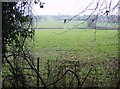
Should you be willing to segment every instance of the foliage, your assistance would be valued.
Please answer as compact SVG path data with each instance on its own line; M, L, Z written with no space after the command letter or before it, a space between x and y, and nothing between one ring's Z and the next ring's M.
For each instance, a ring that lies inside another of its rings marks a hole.
M4 59L9 51L10 52L11 49L14 49L14 51L16 50L17 52L23 49L24 43L25 45L25 40L28 38L33 38L34 34L34 30L32 30L32 16L29 15L31 14L27 14L24 7L28 4L26 3L25 2L20 4L19 6L18 3L14 2L3 2L2 5L2 54ZM27 24L29 25L26 25Z
M34 60L33 55L30 55L30 54L27 47L29 45L26 45L29 38L33 40L34 36L34 32L33 25L32 8L31 5L33 4L30 2L22 2L18 1L20 2L3 2L2 5L2 17L3 15L2 22L2 26L3 24L2 31L2 47L2 51L3 67L7 73L7 76L4 72L3 75L4 79L2 80L6 80L6 78L11 81L8 83L7 81L3 82L3 86L4 84L4 83L8 85L10 84L9 89L11 85L11 87L15 89L19 87L24 87L26 85L25 80L26 82L29 76L25 76L25 75L22 70L23 70L23 66L26 65L30 67L31 67L31 69L35 71L35 73L36 73L34 65L33 60ZM43 7L44 6L40 7L43 8ZM39 76L40 78L42 77L40 76ZM37 74L39 74L38 72ZM8 79L7 77L8 75Z

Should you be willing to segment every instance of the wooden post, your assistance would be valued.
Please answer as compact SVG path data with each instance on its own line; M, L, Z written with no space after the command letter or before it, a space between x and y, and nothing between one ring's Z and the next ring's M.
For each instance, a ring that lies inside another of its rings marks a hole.
M47 64L47 72L48 70L47 77L48 81L49 79L50 71L49 67L50 69L50 63L48 59Z
M65 74L63 81L64 79L63 83L64 81L64 86L62 86L66 89L67 88L66 85L67 87L66 83L67 85L66 80L66 76ZM64 67L64 71L65 73L67 69L66 66L66 62L65 60Z
M36 89L39 89L39 58L37 58L37 86L38 88Z
M51 71L50 67L52 67L50 65L52 65L52 61L51 62L48 58L47 63L47 82L50 83L51 81L50 75ZM50 63L51 63L51 64L50 64Z

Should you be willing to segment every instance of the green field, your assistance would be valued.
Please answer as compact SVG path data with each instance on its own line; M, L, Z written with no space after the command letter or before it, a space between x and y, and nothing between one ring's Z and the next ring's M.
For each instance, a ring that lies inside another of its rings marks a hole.
M113 28L118 25L114 23L97 23L96 27L97 26L101 28L102 26L102 30L94 29L90 29L88 26L87 22L86 22L82 24L82 21L72 21L68 23L64 24L62 20L58 20L60 21L48 21L38 22L37 28L38 28L35 32L35 36L34 45L35 49L34 49L36 54L40 59L40 72L43 77L44 78L46 78L48 73L51 75L50 78L44 79L46 80L52 81L54 78L55 80L59 77L56 75L58 72L60 77L65 72L65 68L67 68L74 71L77 62L78 64L78 69L76 73L80 77L84 78L91 65L94 65L95 69L96 70L92 70L84 84L86 84L83 86L89 86L92 81L93 77L95 77L93 86L105 87L116 86L117 82L116 83L117 79L115 76L117 76L118 67L116 59L118 59L118 30L105 30L111 28ZM63 68L60 66L64 66L63 71L64 72L59 73L59 71ZM69 76L69 74L65 75L70 77L66 80L68 81L73 76ZM61 82L57 85L61 86Z
M95 59L112 59L117 58L118 46L118 31L116 30L81 30L68 30L70 31L64 30L49 30L46 29L42 30L36 30L35 33L35 48L37 52L38 56L39 56L46 59L59 59L74 60L78 60Z
M81 61L79 66L81 66L78 71L79 73L78 77L84 77L91 66L92 65L94 65L96 69L97 70L93 70L87 79L85 83L86 85L84 86L89 86L90 84L88 83L92 82L92 77L94 77L95 75L96 79L94 81L95 85L104 87L116 86L116 80L118 80L114 77L117 76L117 63L116 59L118 58L118 31L116 30L95 30L91 29L81 30L60 30L56 29L52 30L45 29L43 30L36 30L35 33L35 42L34 46L35 48L35 52L36 52L38 57L40 57L41 61L40 67L41 75L45 77L48 72L47 71L48 69L46 68L52 68L51 71L51 77L49 80L53 79L53 75L57 73L60 69L57 69L62 65L67 65L67 63L63 60L70 61L68 60L73 61ZM71 66L67 67L72 70L74 70L75 69ZM53 62L53 64L51 61L51 64L48 64L48 60L54 61ZM60 60L64 63L62 63L57 60ZM45 67L48 66L50 67ZM112 82L112 86L111 84Z

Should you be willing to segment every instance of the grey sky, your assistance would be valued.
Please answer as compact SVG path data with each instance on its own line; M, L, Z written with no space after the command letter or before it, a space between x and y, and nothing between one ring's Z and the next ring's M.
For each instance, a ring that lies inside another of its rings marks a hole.
M34 14L37 15L60 15L58 14L63 15L75 15L82 11L88 6L90 2L93 3L91 5L89 8L90 9L94 9L98 0L40 0L44 2L45 2L44 8L42 9L41 7L40 9L38 4L33 6L34 10ZM111 0L100 0L101 4L106 1L107 3L105 4L109 4L109 3ZM112 5L114 6L119 0L112 0ZM88 10L90 11L84 11L86 12L82 14L90 14L92 10ZM93 2L90 1L95 1Z

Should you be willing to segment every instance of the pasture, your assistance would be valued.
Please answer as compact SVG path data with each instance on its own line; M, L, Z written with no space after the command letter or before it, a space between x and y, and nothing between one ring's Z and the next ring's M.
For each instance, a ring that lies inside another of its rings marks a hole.
M96 79L93 81L95 81L95 85L94 83L93 86L106 87L110 87L112 82L113 87L115 85L116 81L114 76L116 76L117 70L117 63L116 59L118 58L118 31L116 30L103 30L85 29L81 30L76 29L68 30L49 29L45 29L43 30L36 30L35 33L35 38L34 42L35 42L34 46L38 57L40 57L41 61L40 68L41 73L44 77L44 79L47 75L46 74L50 71L51 76L49 79L49 81L53 81L50 79L54 79L53 77L62 67L59 66L64 65L68 65L67 61L71 61L75 61L77 64L77 61L79 61L77 66L80 66L78 70L78 74L80 77L84 77L90 67L90 65L94 65L96 69L96 71L92 71L88 78L88 79L85 84L85 86L90 86L89 82L92 82L92 79L95 75ZM72 66L70 66L66 68L68 68L73 70L75 68ZM62 71L59 75L64 73L66 71L63 69L63 73ZM69 65L75 65L75 63L73 62L73 63ZM50 60L51 62L47 61ZM111 73L111 75L108 74ZM69 79L71 77L70 75ZM63 62L58 62L61 61Z
M39 56L44 58L46 57L50 59L63 59L63 58L67 60L78 60L95 59L101 59L103 60L108 59L117 58L118 46L118 31L116 30L81 30L77 30L73 29L68 31L66 30L51 30L45 29L47 30L36 30L35 33L35 48Z
M46 57L50 59L60 59L62 60L63 58L67 60L72 60L70 59L77 60L96 59L112 59L117 58L118 46L118 31L116 30L108 30L104 29L100 30L96 29L90 29L88 25L87 21L81 21L77 20L69 21L66 23L65 24L63 20L45 20L47 21L43 21L35 22L34 26L35 25L37 29L36 31L35 29L35 39L34 44L35 49L37 52L38 56L45 58ZM109 23L105 22L103 23L100 22L96 23L96 26L100 26L104 28L107 27L109 28L114 27L116 28L117 24L118 23ZM62 56L66 56L68 58L66 58Z
M83 67L79 67L78 71L78 75L84 77L90 67L90 65L94 65L96 68L96 72L92 71L89 77L88 76L88 80L85 84L87 84L84 86L89 86L89 84L87 82L92 82L91 78L94 76L96 76L95 82L96 80L95 86L100 86L104 87L111 86L111 82L112 83L114 87L115 83L112 82L115 81L115 76L117 72L117 67L116 62L118 61L114 61L118 58L118 31L116 30L104 30L106 29L101 30L95 29L91 29L87 28L87 24L86 22L84 23L81 21L74 21L64 24L63 21L49 21L43 22L45 21L42 22L38 22L38 28L39 29L35 30L35 36L34 45L35 49L34 49L37 56L40 57L41 61L41 63L40 67L41 73L44 77L44 78L48 75L45 75L49 73L51 74L51 78L50 76L49 81L53 81L50 79L54 79L53 76L60 70L62 70L58 68L62 65L68 65L67 61L81 61L79 65L78 66L85 66ZM72 70L75 69L71 66L67 67ZM98 23L98 27L101 24L104 26L106 24L100 23ZM62 74L66 71L63 69L63 72L59 73ZM110 23L113 25L111 26L115 26L115 24ZM109 75L109 73L112 73L112 75ZM79 29L81 28L86 28L84 29ZM59 62L59 61L63 61L64 62ZM88 63L86 64L84 65L84 63ZM50 60L51 62L47 61Z

